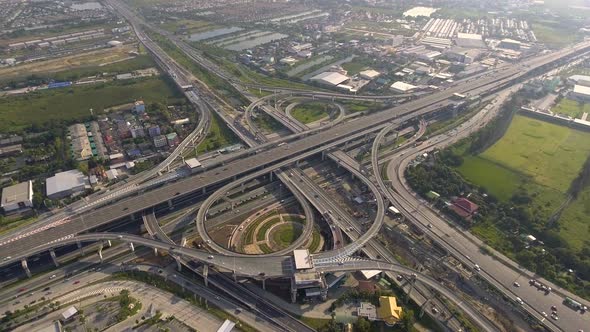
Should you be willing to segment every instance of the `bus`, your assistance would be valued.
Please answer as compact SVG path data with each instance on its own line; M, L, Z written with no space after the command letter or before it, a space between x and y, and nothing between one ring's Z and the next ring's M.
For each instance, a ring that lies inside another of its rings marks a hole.
M393 206L390 206L388 209L389 212L394 216L400 215L401 214L399 210Z
M563 302L563 304L577 311L578 310L582 309L582 304L568 297L566 297Z

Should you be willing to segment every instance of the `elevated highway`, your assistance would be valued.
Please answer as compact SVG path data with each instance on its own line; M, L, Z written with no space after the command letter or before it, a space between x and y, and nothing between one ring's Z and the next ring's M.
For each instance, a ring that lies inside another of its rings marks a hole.
M14 240L10 246L0 245L0 257L11 256L25 248L34 247L71 234L77 234L131 214L140 212L155 205L163 203L176 196L183 195L215 185L258 169L275 165L279 162L292 158L291 163L363 135L380 130L388 123L395 119L403 121L428 113L449 104L448 99L455 93L466 93L489 94L531 73L532 69L555 62L578 52L585 51L590 45L589 41L571 48L530 60L526 63L505 68L499 72L478 81L447 89L387 110L332 127L301 138L284 146L277 146L253 155L234 161L230 165L207 171L143 193L140 198L131 197L112 204L108 207L100 208L77 217L66 225L58 225L40 234L35 234L23 239Z

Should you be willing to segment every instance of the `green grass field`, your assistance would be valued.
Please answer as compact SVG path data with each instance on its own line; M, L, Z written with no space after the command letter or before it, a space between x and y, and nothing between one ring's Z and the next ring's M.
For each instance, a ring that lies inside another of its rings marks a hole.
M273 235L273 241L282 248L284 248L288 246L296 240L301 234L302 230L300 226L293 224L284 224L277 226L273 232L272 237Z
M205 139L202 143L198 145L197 149L198 153L208 152L214 150L222 148L234 144L241 142L235 135L214 112L211 117L211 125L208 133Z
M558 22L550 21L535 21L531 23L533 32L539 41L544 43L551 47L559 48L569 44L571 44L579 40L580 36L576 29L572 30L571 27L565 26L561 26Z
M478 156L466 156L463 163L457 170L470 182L484 188L501 201L508 201L514 193L521 191L526 192L533 200L529 207L530 214L545 221L561 204L566 198L566 194L572 181L576 178L586 159L590 154L590 133L579 131L519 115L516 115L507 132L498 142ZM574 249L581 249L590 234L590 224L587 219L590 214L590 189L586 188L578 199L565 209L559 220L559 233ZM485 222L473 227L472 231L491 245L497 248L506 248L510 247L493 224Z
M583 164L590 153L590 133L575 130L565 127L517 115L513 120L506 134L497 143L479 156L483 158L532 177L536 183L564 192L568 189L572 181L577 175Z
M260 227L256 236L256 240L259 241L263 241L268 230L274 225L280 222L280 218L275 218L266 222Z
M131 102L135 100L142 99L148 104L152 102L160 102L165 103L172 99L182 98L180 92L168 82L160 78L148 78L140 80L134 80L104 84L99 84L57 89L44 90L20 96L0 98L0 132L10 132L25 128L33 124L42 125L52 120L65 121L72 121L90 116L90 108L94 110L95 115L100 114L104 108Z
M319 102L310 102L301 104L293 108L291 112L292 116L299 121L305 124L317 121L328 116L329 115L326 109L329 106L325 103Z
M343 65L341 66L346 70L348 75L354 75L365 69L367 67L365 64L353 61L350 62L341 64Z
M565 98L559 102L556 106L551 109L552 112L566 115L570 116L574 118L580 118L584 112L590 113L590 104L584 103L580 103L580 102Z

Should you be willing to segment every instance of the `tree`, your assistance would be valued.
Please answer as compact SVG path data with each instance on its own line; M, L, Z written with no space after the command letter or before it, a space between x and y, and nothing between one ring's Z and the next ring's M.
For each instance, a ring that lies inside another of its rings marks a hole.
M369 332L371 329L371 324L368 319L362 317L358 319L355 325L354 330L358 332Z

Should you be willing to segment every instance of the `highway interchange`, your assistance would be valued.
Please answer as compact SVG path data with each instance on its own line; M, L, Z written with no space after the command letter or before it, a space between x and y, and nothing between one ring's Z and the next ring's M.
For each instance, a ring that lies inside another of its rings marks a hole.
M291 257L283 252L265 257L247 257L212 246L220 255L177 246L161 235L158 240L128 234L106 233L82 233L131 215L143 215L146 210L198 191L208 192L217 189L206 202L214 202L230 189L244 182L275 171L282 174L282 181L296 185L298 181L291 181L287 172L277 171L298 161L331 150L330 157L361 179L367 178L360 170L336 149L349 141L380 131L375 147L388 130L397 128L407 121L450 105L449 98L455 93L484 95L504 88L528 74L531 70L567 56L571 53L585 51L590 45L587 41L575 47L528 60L524 63L501 67L476 82L466 82L378 113L306 133L293 136L283 145L270 143L254 147L241 158L184 178L176 178L170 182L159 182L146 190L138 184L158 175L182 154L183 149L177 150L158 168L141 176L129 185L138 186L142 190L131 190L122 185L115 195L102 198L98 195L79 207L69 209L40 223L49 226L41 231L30 233L20 232L0 239L0 257L11 257L2 261L2 265L17 262L36 253L75 243L116 240L173 252L174 256L193 259L230 271L236 275L247 276L283 277L292 275L294 271ZM378 187L367 179L366 183L378 198L376 219L371 228L353 243L335 251L317 255L317 270L321 272L364 270L382 270L410 275L415 274L417 279L448 297L473 318L481 317L469 304L458 298L434 280L405 267L390 263L358 259L346 259L374 237L380 227L385 208L381 193L403 211L408 219L424 228L427 233L436 233L426 227L430 223L440 234L450 234L443 241L452 255L471 264L478 263L482 268L482 276L498 288L521 297L526 303L524 309L542 319L538 305L543 307L561 303L559 294L542 295L538 292L509 288L514 280L530 278L530 273L507 263L479 253L473 242L464 240L465 234L459 234L435 213L419 202L404 185L401 174L413 156L442 143L433 139L432 143L408 149L404 158L394 158L396 165L393 185L397 192L390 191L376 171ZM574 330L589 322L586 318L565 308L559 312L566 318L556 322L543 321L552 330ZM184 77L184 71L162 56L163 51L155 45L146 45L173 77ZM183 147L196 144L201 134L206 131L208 107L201 105L201 120L189 140L183 141ZM198 232L202 235L207 233L204 223L208 206L204 203L205 208L199 210L196 218ZM298 133L307 129L293 124L293 118L281 121ZM495 330L486 320L477 320L484 330ZM197 104L201 102L198 96L189 91L189 99ZM293 189L294 194L299 201L304 201L299 190ZM313 225L313 216L306 210L307 223ZM147 36L142 36L136 28L142 42L149 43ZM270 114L276 114L270 106L265 109ZM27 228L28 232L40 226L36 224ZM401 188L406 188L402 197L398 192ZM373 159L373 168L379 162ZM342 226L344 233L350 228ZM305 199L314 202L313 196ZM416 216L416 205L420 216ZM441 235L431 234L435 238Z

